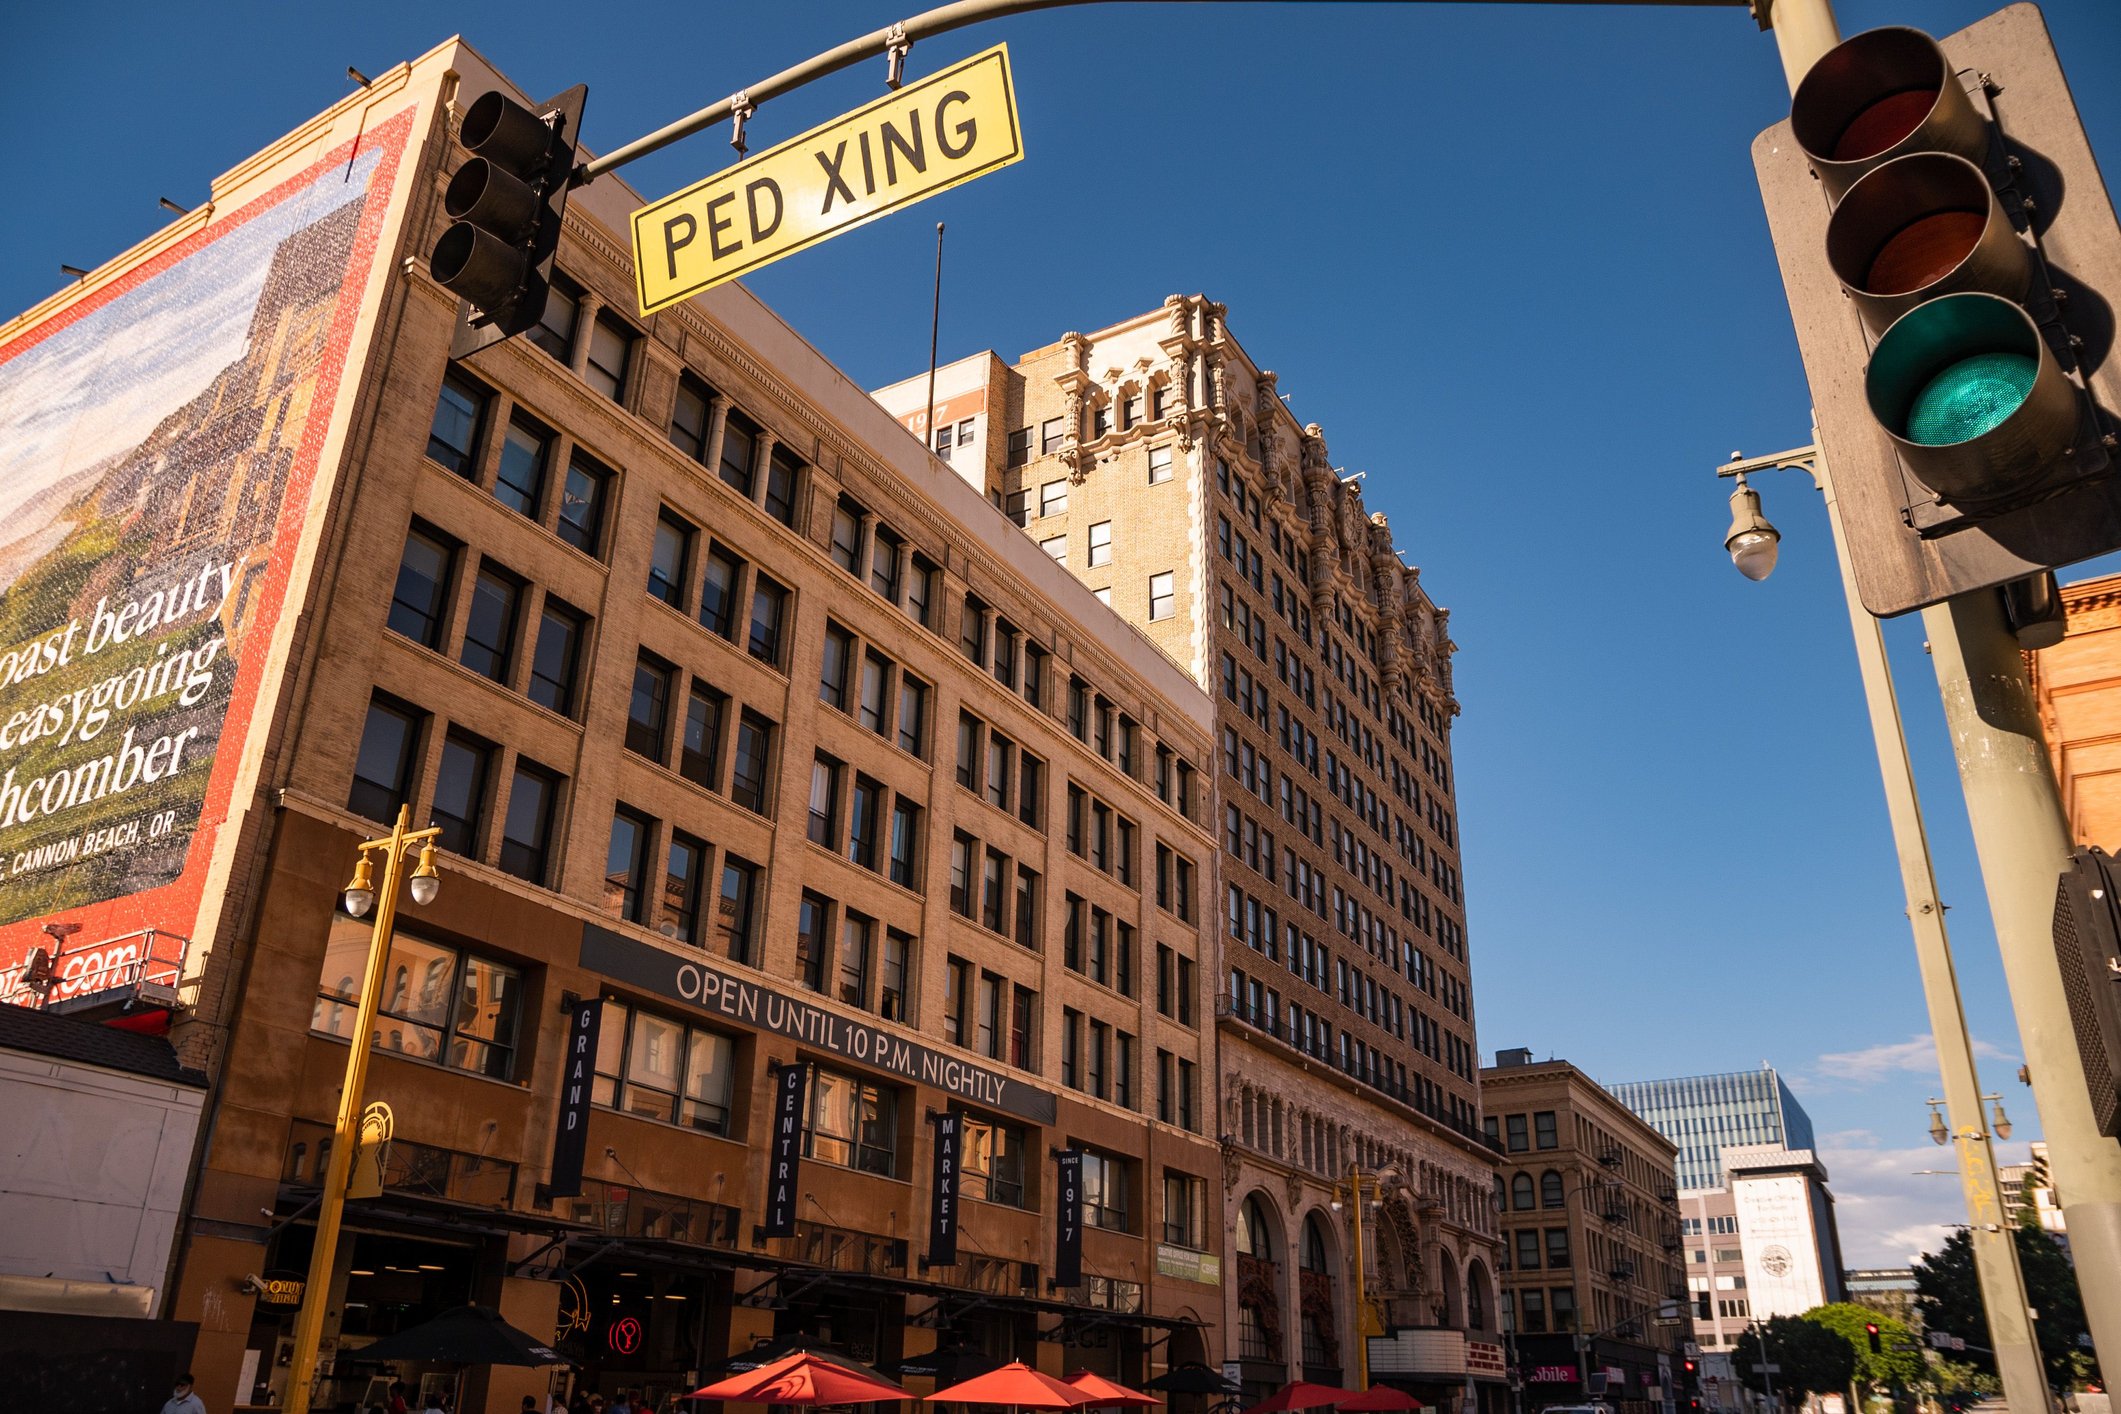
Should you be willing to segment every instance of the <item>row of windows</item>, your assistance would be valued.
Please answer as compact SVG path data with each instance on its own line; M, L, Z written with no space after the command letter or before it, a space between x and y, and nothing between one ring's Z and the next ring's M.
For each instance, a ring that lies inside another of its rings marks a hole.
M855 717L862 727L916 758L927 759L926 733L932 687L836 622L828 621L820 662L819 697L828 706Z
M1042 420L1035 429L1029 425L1007 433L1005 460L1009 467L1023 466L1031 459L1036 431L1037 456L1047 456L1059 452L1066 439L1067 417L1057 416ZM1145 396L1149 419L1160 419L1166 414L1167 386L1159 382L1144 393L1136 391L1121 397L1118 407L1120 430L1130 430L1143 422ZM1110 401L1097 401L1085 410L1093 438L1108 435L1112 429Z
M1040 948L1041 878L1036 871L960 829L953 833L950 860L950 905L953 912L992 931L1012 938L1018 945L1035 952Z
M1529 1288L1503 1292L1500 1299L1504 1329L1524 1334L1569 1333L1577 1329L1575 1294L1571 1287L1549 1289Z
M1519 1228L1510 1234L1511 1241L1499 1249L1503 1270L1537 1270L1541 1268L1543 1249L1546 1268L1565 1269L1571 1265L1569 1231L1565 1228Z
M873 917L812 890L802 892L796 932L796 978L807 989L863 1011L873 1012L888 1021L911 1023L917 1018L912 989L918 973L916 939L899 929L884 927Z
M465 546L428 524L415 520L408 531L386 618L387 627L423 647L445 654L455 614L459 575L469 568L471 580L455 657L464 666L510 689L518 688L519 651L526 637L532 645L519 687L531 701L566 718L580 711L579 675L590 624L588 616L552 595L540 593L522 577L490 557L471 558ZM535 606L535 629L524 633Z
M628 750L660 766L673 767L681 777L709 791L726 792L733 802L757 814L772 815L771 773L778 729L775 722L750 708L732 711L729 697L702 678L687 674L644 650L637 656L623 744Z
M1502 1131L1507 1136L1506 1147L1509 1153L1525 1152L1536 1144L1538 1150L1551 1150L1558 1147L1557 1113L1553 1111L1540 1111L1529 1114L1519 1113L1501 1117L1490 1115L1484 1118L1485 1133L1491 1144L1498 1140L1498 1122L1503 1126Z
M920 892L925 813L919 804L823 751L814 754L806 827L807 839L868 870L886 874L894 884Z

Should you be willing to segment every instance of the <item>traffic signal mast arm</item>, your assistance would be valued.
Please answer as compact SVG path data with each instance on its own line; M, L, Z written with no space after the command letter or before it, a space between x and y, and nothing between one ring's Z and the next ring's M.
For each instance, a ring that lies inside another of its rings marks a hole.
M574 169L571 185L579 186L725 120L733 120L731 141L741 154L745 147L744 124L759 104L875 56L887 57L887 86L896 89L902 79L904 57L914 42L995 19L1023 13L1088 4L1203 3L1273 3L1277 0L956 0L852 40L749 85L730 96ZM1556 0L1560 3L1597 4L1652 4L1697 7L1758 8L1754 0Z

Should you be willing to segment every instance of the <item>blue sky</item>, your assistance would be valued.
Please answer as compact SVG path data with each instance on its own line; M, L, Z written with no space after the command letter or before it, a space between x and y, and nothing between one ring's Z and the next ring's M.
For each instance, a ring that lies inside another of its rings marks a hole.
M1768 513L1785 531L1781 568L1761 586L1739 579L1720 549L1727 511L1714 464L1807 441L1809 404L1748 157L1750 140L1788 107L1774 46L1740 9L1570 5L1107 5L1009 20L917 46L914 74L1007 39L1022 101L1026 161L762 272L750 285L861 384L878 387L924 366L934 220L950 223L941 357L993 348L1008 357L1198 290L1229 304L1232 329L1365 488L1452 619L1464 711L1455 739L1482 1050L1523 1044L1615 1081L1776 1063L1811 1109L1833 1172L1851 1262L1905 1261L1957 1207L1953 1182L1908 1171L1947 1166L1922 1133L1936 1075L1823 512L1799 475L1763 478ZM481 3L306 7L228 4L99 10L92 50L65 7L23 6L0 20L0 49L22 56L0 98L17 165L15 218L0 226L0 310L21 310L60 284L59 261L93 267L161 224L156 197L203 201L211 178L345 92L347 63L373 73L459 30L533 93L587 81L589 145L606 150L903 11L844 3L595 7ZM2019 1151L2034 1122L1918 619L1887 625L1986 1083L2012 1099ZM2045 9L2097 152L2121 154L2121 42L2121 7L2108 0L2056 0ZM754 151L880 92L881 61L764 107L752 125ZM1842 0L1843 31L1908 22L1946 34L1994 7L1989 0ZM719 134L693 139L627 170L652 198L728 164Z

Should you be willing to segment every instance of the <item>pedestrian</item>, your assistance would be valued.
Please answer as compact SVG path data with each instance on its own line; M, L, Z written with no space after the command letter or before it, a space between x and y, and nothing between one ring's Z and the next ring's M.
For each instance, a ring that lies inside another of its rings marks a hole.
M392 1380L388 1387L388 1414L411 1414L406 1395L405 1386L403 1380Z
M630 1399L630 1391L622 1387L617 1393L612 1403L606 1406L604 1414L634 1414L633 1406Z
M186 1372L178 1377L171 1396L162 1407L161 1414L207 1414L205 1404L195 1391L193 1374Z
M520 1414L541 1414L538 1397L534 1395L524 1395L522 1399Z

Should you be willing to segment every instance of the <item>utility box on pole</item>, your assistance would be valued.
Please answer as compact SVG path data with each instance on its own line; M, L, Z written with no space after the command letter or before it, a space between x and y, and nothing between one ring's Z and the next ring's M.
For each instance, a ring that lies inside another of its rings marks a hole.
M1865 608L1884 618L2121 548L2121 357L2117 357L2113 299L2121 299L2121 233L2038 7L2017 3L1938 43L1915 29L1879 29L1851 38L1819 60L1796 91L1791 118L1756 138L1753 155L1813 398L1820 441L1832 462L1854 575Z

